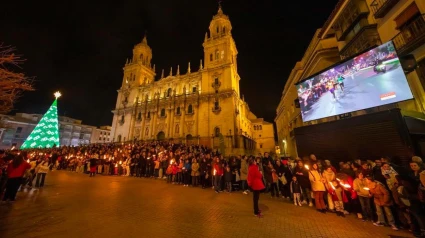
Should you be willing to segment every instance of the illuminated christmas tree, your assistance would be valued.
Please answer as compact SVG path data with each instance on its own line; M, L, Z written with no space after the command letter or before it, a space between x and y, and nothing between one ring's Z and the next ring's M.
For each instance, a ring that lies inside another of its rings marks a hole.
M57 103L57 99L61 96L61 92L57 92L54 94L56 99L55 99L51 106L41 119L34 129L22 145L20 149L39 148L51 148L55 146L59 147L59 128L58 124Z

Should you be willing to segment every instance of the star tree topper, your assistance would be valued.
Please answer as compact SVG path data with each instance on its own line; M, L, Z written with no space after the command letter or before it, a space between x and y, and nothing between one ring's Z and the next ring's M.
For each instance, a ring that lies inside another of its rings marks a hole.
M55 98L57 99L63 95L58 91L54 93Z

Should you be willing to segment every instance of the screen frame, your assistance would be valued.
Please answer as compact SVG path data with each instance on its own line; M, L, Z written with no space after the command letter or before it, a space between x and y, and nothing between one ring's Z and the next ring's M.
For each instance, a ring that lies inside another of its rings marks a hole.
M401 57L398 52L393 40L391 40L378 45L376 45L368 48L356 54L334 64L324 69L301 80L294 84L294 86L296 86L323 73L331 69L343 64L348 61L353 59L371 50L379 47L389 42L393 43L394 49L395 53L396 51L397 57L401 62ZM408 99L406 99L396 102L368 108L356 110L340 114L332 115L320 118L304 121L302 114L300 119L304 122L302 123L320 120L326 118L333 117L341 115L348 113L352 113L355 112L372 108L374 108L386 105L394 104L411 100L415 100L416 99L409 81L405 72L403 68L402 69L407 83L409 87L410 91L412 95L412 98ZM299 99L298 93L297 95L297 99Z

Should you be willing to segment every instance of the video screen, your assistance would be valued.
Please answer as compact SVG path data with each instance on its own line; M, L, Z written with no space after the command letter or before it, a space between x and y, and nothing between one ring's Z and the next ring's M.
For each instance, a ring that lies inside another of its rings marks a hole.
M342 114L406 100L414 98L411 91L392 42L390 41L357 56L349 60L301 82L296 85L302 116L304 122L323 118Z

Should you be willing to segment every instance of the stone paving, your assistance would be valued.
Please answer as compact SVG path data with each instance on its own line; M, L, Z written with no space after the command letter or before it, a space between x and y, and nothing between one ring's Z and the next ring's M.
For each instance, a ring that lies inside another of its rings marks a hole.
M19 192L17 200L14 204L5 204L0 206L0 238L19 237L146 237L200 237L204 238L215 237L268 237L313 237L374 238L394 236L412 237L409 233L402 231L394 231L387 227L375 227L369 222L363 222L351 216L344 218L331 214L322 214L309 207L297 207L282 199L274 199L262 194L260 198L260 207L265 215L261 220L252 214L252 195L244 195L240 192L216 194L212 189L204 189L166 184L165 181L142 178L98 176L91 178L87 175L64 171L53 171L47 175L45 189Z

